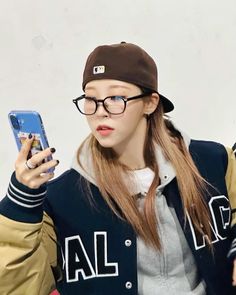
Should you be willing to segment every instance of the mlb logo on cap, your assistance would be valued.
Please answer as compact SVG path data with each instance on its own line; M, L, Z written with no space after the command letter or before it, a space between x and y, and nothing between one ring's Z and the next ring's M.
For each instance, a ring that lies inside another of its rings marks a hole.
M94 66L93 69L93 74L101 74L105 72L105 66Z

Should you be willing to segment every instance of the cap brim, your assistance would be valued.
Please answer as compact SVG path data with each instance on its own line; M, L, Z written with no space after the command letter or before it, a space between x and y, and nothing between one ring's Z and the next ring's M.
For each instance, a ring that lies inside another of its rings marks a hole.
M159 93L160 98L162 101L163 106L164 110L165 113L170 112L174 109L174 105L173 104L169 99Z

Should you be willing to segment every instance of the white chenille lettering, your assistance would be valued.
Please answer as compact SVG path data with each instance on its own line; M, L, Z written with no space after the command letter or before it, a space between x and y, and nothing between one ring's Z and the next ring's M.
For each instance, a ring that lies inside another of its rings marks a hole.
M226 238L226 236L225 229L229 226L230 222L230 208L228 199L223 195L219 196L215 196L210 199L209 204L209 208L213 223L214 224L210 224L210 225L212 232L212 243L215 243L221 240L227 239ZM206 242L207 236L198 237L196 233L189 215L187 211L187 216L192 234L194 243L195 249L198 250L206 246ZM221 221L220 223L219 221L220 219ZM216 220L218 220L218 223L217 222Z
M84 245L80 236L80 235L73 236L65 238L65 257L62 252L63 262L65 266L66 275L66 279L68 283L78 281L82 278L83 280L91 279L95 277L106 277L117 276L119 275L118 266L118 262L108 262L107 232L94 232L93 240L94 246L94 260L95 271L94 269ZM90 256L93 257L93 255Z
M107 232L95 232L94 235L94 241L95 261L95 266L96 276L99 277L118 276L118 263L108 263L107 252ZM102 248L103 251L102 256L102 258L100 254L99 253L98 249ZM102 269L98 267L100 266L98 265L102 265Z
M67 282L72 282L79 281L79 274L80 272L84 280L89 279L90 279L96 276L94 270L90 261L87 253L81 239L79 235L75 236L69 237L65 239L65 254L66 274L66 278Z

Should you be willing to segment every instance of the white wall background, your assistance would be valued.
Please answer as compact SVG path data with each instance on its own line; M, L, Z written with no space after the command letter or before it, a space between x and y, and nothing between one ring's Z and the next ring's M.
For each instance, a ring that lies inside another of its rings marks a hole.
M0 1L0 136L0 196L4 196L10 175L13 170L17 151L9 125L7 117L8 112L13 109L32 109L41 112L50 144L57 149L56 157L60 162L56 175L61 173L70 166L71 160L78 146L89 131L84 118L76 110L72 104L71 100L81 94L81 78L86 57L97 45L115 43L122 41L132 42L141 46L152 55L157 62L159 70L159 91L171 98L175 104L175 111L170 114L179 127L193 137L218 141L230 146L236 141L236 17L236 0L178 0L135 0L131 1L119 0L43 0L39 1L21 0Z

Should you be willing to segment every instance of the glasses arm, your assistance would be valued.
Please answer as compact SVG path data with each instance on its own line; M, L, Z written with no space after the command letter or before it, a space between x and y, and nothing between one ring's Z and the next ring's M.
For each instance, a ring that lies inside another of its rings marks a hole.
M143 93L139 95L128 98L124 98L124 100L125 102L140 98L150 95L152 92L148 93Z

